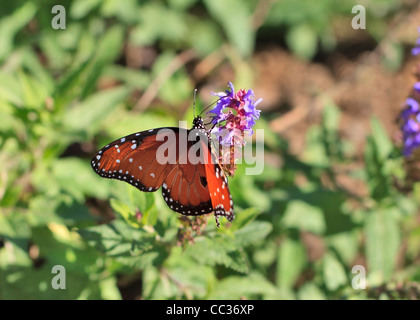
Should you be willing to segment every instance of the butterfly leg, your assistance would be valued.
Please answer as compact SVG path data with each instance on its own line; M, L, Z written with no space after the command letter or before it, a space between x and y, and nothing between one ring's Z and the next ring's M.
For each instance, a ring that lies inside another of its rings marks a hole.
M218 229L220 226L219 218L217 214L215 214L215 219L217 227Z

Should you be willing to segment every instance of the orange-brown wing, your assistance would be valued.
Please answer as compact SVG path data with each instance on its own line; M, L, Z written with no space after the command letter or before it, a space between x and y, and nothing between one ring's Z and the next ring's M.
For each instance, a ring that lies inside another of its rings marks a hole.
M165 179L162 190L164 198L168 205L171 209L185 215L201 215L214 211L217 224L219 226L218 217L223 215L230 221L234 220L233 203L229 190L226 176L217 161L215 156L211 151L210 145L206 136L199 132L201 137L198 142L188 142L188 152L195 143L200 144L200 150L199 159L197 164L192 164L190 160L191 152L187 156L181 154L180 159L187 159L186 164L181 163L173 167ZM190 130L189 135L194 132L194 130Z
M217 224L219 225L218 218L220 216L225 216L229 221L233 221L235 217L233 206L233 202L228 186L228 182L227 178L216 159L216 156L210 150L206 153L209 164L205 165L207 181L215 216Z
M175 164L161 162L157 157L157 151L167 140L162 135L166 134L171 129L178 138L180 128L160 128L151 130L140 132L118 139L101 149L93 158L91 162L91 166L96 173L104 178L115 179L127 182L142 191L147 192L153 192L159 189L163 182L167 174ZM170 144L172 151L176 153L176 144ZM171 150L167 152L171 153Z
M185 150L180 150L177 164L171 168L164 180L162 191L164 199L170 208L175 211L185 215L202 215L213 211L211 199L207 184L205 165L203 162L203 150L198 150L202 153L195 157L195 161L191 161L193 155L191 152L195 145L200 144L203 138L207 142L207 136L198 130L188 130L188 137L195 136L195 132L199 134L200 139L198 142L194 141L189 141L186 135L187 142Z
M162 186L163 199L172 210L185 215L201 215L214 211L217 223L219 216L224 216L230 221L234 220L233 203L228 188L227 179L211 151L210 145L202 133L198 131L201 138L199 142L188 141L185 150L180 150L180 139L186 138L179 133L185 133L184 129L174 128L160 128L156 129L140 132L118 139L103 148L92 158L91 165L94 171L102 177L124 181L145 192L154 192ZM169 131L174 132L176 141L168 145L168 157L169 163L161 160L158 156L158 150L168 140L163 137ZM195 143L200 143L199 163L191 163L188 153ZM186 132L191 133L192 129Z

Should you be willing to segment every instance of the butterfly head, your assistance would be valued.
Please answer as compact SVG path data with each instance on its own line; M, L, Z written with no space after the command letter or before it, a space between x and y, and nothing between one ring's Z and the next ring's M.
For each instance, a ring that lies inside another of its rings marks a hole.
M193 128L196 129L205 129L204 122L203 118L199 116L198 116L194 118L193 123Z

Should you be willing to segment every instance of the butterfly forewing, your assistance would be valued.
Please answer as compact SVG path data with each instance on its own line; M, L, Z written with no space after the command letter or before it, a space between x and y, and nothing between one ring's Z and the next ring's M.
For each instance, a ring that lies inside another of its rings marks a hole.
M156 156L156 150L166 141L159 141L158 136L161 129L168 130L168 129L160 128L152 130L146 131L133 134L114 141L100 150L92 160L91 164L96 173L103 177L113 179L121 180L130 183L141 191L150 192L156 191L162 185L165 175L165 171L171 170L171 164L160 164ZM170 128L174 130L180 130L177 128Z

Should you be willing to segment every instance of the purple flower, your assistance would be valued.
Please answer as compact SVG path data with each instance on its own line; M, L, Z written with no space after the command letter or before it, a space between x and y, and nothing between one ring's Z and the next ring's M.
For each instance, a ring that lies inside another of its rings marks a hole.
M403 138L403 148L402 152L404 156L409 157L420 145L420 103L419 105L420 97L420 83L418 80L413 86L412 95L406 99L405 106L401 113L401 118L402 122L401 127ZM420 36L416 41L415 47L411 51L412 55L420 55ZM417 31L420 33L420 26Z
M414 48L412 49L411 54L415 56L419 55L420 53L420 37L416 40L416 44ZM419 26L418 31L420 34L420 28Z
M419 104L416 100L412 98L408 98L406 101L406 105L404 109L401 114L401 117L403 121L401 128L402 131L404 144L403 149L403 155L407 157L411 155L415 149L420 146L420 115Z
M211 93L219 98L214 108L207 113L212 113L212 122L215 126L212 131L219 139L221 145L244 145L245 143L243 138L245 133L252 135L253 131L252 127L255 125L255 121L260 117L260 111L255 108L262 100L261 98L255 101L254 98L254 92L250 89L246 92L243 88L237 92L235 92L233 84L229 82L230 91L226 90L225 92Z

